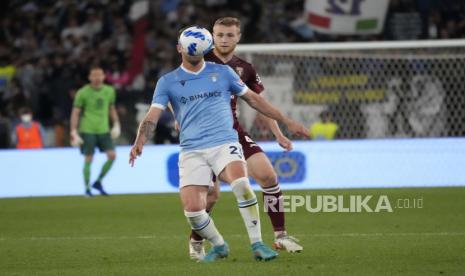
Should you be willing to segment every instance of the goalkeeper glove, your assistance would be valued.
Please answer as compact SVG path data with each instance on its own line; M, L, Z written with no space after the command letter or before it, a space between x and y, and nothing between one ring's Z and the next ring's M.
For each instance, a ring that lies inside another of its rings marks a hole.
M84 143L83 139L80 136L77 131L78 130L74 130L70 132L71 139L70 144L74 147L80 146L80 145Z
M113 126L110 132L111 138L114 139L118 138L119 137L121 133L121 129L120 124L119 122L115 122L114 124L113 122Z

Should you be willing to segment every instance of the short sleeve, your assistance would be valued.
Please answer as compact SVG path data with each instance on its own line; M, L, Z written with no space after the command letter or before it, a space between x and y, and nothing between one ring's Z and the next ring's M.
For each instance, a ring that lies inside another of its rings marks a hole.
M246 81L245 82L248 87L253 91L258 94L260 94L263 90L264 92L264 87L261 81L260 77L253 66L251 64L249 67L248 77Z
M76 94L75 98L74 99L73 106L79 108L83 108L85 100L85 98L84 94L82 90L79 90Z
M228 66L224 66L226 71L227 77L229 79L231 92L233 95L240 96L244 95L248 90L248 88L233 69L232 68Z
M158 81L156 85L154 93L152 102L152 106L159 108L163 110L165 109L169 101L168 91L168 87L166 81L164 77L161 77Z

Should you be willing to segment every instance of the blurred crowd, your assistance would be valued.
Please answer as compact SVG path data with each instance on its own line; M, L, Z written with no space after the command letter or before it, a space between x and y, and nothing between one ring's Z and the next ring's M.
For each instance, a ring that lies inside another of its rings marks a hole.
M117 89L117 109L122 122L123 134L118 143L123 144L131 143L136 133L138 114L144 113L150 101L157 78L178 65L179 59L175 47L179 29L190 24L202 25L210 28L215 19L222 16L234 16L240 18L243 24L243 43L278 43L377 39L384 40L464 38L465 34L465 1L440 0L391 0L383 33L373 37L340 37L323 35L315 33L305 25L304 0L274 1L246 0L209 0L205 1L165 0L149 1L148 13L143 22L132 17L130 11L134 1L126 0L69 0L55 1L47 0L37 1L2 1L0 37L0 148L16 147L15 128L21 121L21 110L28 108L36 122L41 124L45 146L68 146L69 119L74 96L77 90L87 83L88 70L92 64L104 67L107 82ZM165 115L161 123L168 131L160 131L164 137L157 136L156 143L170 143L176 140L172 117Z

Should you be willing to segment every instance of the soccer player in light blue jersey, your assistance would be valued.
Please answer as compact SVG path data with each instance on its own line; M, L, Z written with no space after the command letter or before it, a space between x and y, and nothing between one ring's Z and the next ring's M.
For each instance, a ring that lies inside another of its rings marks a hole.
M263 98L249 90L239 77L229 66L205 62L202 55L195 56L189 55L191 51L178 44L177 49L182 58L182 63L178 68L164 75L158 80L155 90L152 105L140 125L136 140L131 150L129 161L134 166L135 159L141 155L143 146L151 137L162 112L170 103L180 127L180 140L181 152L179 158L180 195L186 217L192 229L205 239L211 242L213 246L209 253L202 260L208 262L227 257L229 252L228 245L216 228L211 217L205 210L208 191L214 173L224 182L229 183L238 203L239 210L244 221L251 244L254 257L260 260L270 260L279 255L262 242L258 203L248 179L246 165L236 131L233 127L233 119L230 104L231 95L240 96L253 108L265 115L286 125L289 131L298 136L307 136L308 132L304 126L286 117ZM203 28L201 32L209 32ZM190 31L190 27L183 32Z

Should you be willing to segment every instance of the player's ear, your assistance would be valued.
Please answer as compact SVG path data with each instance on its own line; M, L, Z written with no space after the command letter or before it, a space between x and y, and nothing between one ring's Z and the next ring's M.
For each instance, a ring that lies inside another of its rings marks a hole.
M178 53L182 53L182 46L178 43L176 47L178 52Z
M241 39L241 33L239 29L238 34L238 41L237 41L238 43Z

